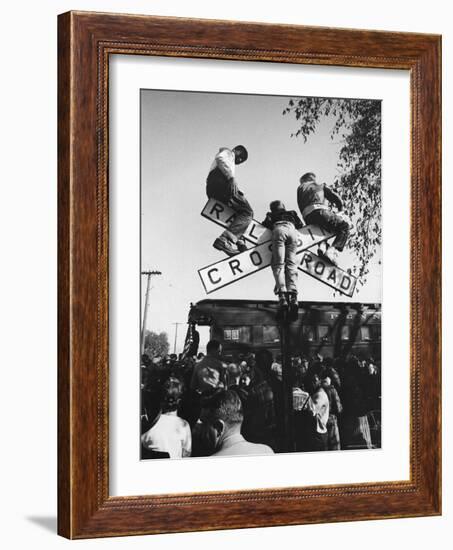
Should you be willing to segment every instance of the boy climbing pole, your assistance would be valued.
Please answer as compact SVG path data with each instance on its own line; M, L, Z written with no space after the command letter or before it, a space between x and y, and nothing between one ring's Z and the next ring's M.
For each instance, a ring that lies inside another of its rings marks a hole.
M334 204L341 213L343 206L341 198L329 187L324 183L318 183L315 174L310 172L301 176L297 194L298 205L301 213L306 224L314 224L325 230L335 234L335 239L332 246L328 246L325 252L319 251L331 264L337 265L338 256L343 250L349 235L350 225L343 215L333 212L329 204Z
M213 198L231 207L235 211L235 216L229 227L214 241L213 247L224 252L230 256L232 256L246 250L246 246L242 236L244 232L247 228L253 217L253 210L241 190L239 190L235 176L235 166L241 164L246 161L248 157L248 153L245 147L241 145L238 145L231 150L224 147L219 150L211 166L207 179L206 191L208 198Z
M299 229L303 226L302 222L296 212L286 210L285 205L280 201L277 200L270 203L270 212L268 212L265 219L261 224L272 230L272 260L271 265L275 280L275 287L274 291L278 295L280 306L284 308L289 305L291 310L297 310L297 265L296 256L298 237L297 229Z

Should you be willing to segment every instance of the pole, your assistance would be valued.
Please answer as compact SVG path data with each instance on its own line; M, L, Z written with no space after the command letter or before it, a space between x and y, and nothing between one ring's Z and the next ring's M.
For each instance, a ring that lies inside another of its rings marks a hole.
M181 322L175 322L173 323L175 326L175 331L174 348L173 353L176 354L177 338L178 330L178 326L181 324L185 324Z
M290 352L290 339L289 324L285 314L279 321L279 325L281 338L282 366L283 416L284 441L285 451L290 452L295 451L294 423L293 414L293 377Z
M143 322L141 334L141 356L144 352L145 340L145 334L147 319L149 304L149 299L150 285L151 277L157 275L161 275L161 271L146 271L141 274L147 276L147 284L144 309Z

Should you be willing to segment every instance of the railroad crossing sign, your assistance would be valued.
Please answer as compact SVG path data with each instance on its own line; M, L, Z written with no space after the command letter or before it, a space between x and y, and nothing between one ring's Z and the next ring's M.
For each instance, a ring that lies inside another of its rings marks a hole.
M357 281L357 279L349 273L336 266L333 265L315 254L311 251L304 251L302 257L299 269L321 282L350 297L353 295Z
M224 228L228 228L235 216L234 210L220 202L214 199L209 199L202 211L201 215ZM308 225L299 230L298 253L333 236L316 226ZM254 245L265 243L271 241L272 237L272 231L266 228L256 220L252 220L243 235L244 239Z
M200 278L207 294L215 291L270 266L272 257L272 231L266 228L256 220L252 220L243 235L244 239L255 246L232 257L221 260L198 270ZM309 251L310 248L334 236L313 225L307 225L300 229L297 254L302 254L299 269L323 283L348 296L352 296L357 282L356 277L329 263L315 254ZM209 199L202 211L201 215L224 228L228 228L235 216L235 212L228 206L214 199Z

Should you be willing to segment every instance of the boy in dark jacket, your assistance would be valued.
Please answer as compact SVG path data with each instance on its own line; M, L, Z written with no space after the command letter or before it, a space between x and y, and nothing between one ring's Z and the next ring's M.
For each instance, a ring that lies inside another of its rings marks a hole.
M323 183L318 183L315 174L310 172L301 176L297 194L298 205L305 222L305 223L316 225L336 235L332 246L328 246L325 252L318 250L330 263L337 266L338 256L343 250L349 236L350 229L350 225L347 219L341 213L343 206L341 198L329 187ZM338 213L333 211L328 204L333 204L338 208Z
M288 300L291 306L297 305L297 265L296 256L298 237L297 229L299 229L303 226L302 222L296 212L286 210L285 205L280 201L277 200L270 203L270 212L268 212L262 225L272 230L272 260L271 265L275 280L275 292L278 296L280 305L283 307L288 305Z

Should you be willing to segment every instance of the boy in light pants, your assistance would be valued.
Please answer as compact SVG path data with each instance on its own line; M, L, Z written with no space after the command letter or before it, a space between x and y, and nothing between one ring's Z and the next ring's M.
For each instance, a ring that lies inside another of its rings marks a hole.
M298 234L297 230L303 226L302 222L295 211L287 211L284 204L277 200L270 203L270 212L268 212L262 225L272 230L272 260L271 265L275 280L275 293L278 295L280 307L284 307L288 305L292 306L297 305L297 264L296 255L298 238Z

